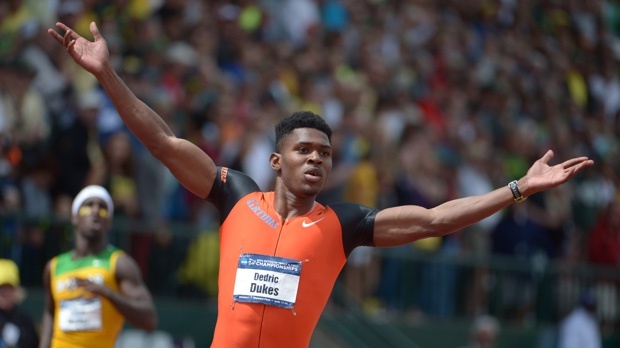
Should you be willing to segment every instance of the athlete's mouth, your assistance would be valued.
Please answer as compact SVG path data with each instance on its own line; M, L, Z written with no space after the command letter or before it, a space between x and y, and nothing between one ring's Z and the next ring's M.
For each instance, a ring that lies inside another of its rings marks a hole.
M91 221L91 225L92 227L97 229L101 228L103 224L103 220L99 219L92 219Z
M306 170L304 173L306 180L313 182L317 182L321 180L322 175L321 171L317 168L313 168Z
M105 221L105 219L98 216L92 216L92 217L90 220L90 224L95 228L101 228L103 225Z

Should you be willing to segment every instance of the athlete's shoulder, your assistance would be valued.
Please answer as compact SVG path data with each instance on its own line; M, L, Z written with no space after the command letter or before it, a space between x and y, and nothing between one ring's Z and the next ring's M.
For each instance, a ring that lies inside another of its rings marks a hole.
M70 250L70 251L63 252L49 259L49 260L46 264L46 271L48 272L49 276L53 277L56 273L56 268L57 270L59 263L62 267L62 265L70 264L72 260L71 256L74 250Z
M110 244L106 246L106 247L102 253L102 255L110 256L123 254L126 252L120 248L114 245Z
M217 175L207 200L208 200L215 204L222 203L222 200L229 200L231 196L237 198L248 193L260 191L258 184L248 175L239 171L224 167L217 167Z
M341 226L343 237L344 254L348 256L353 249L358 246L373 246L374 224L378 211L377 209L360 204L351 202L341 202L329 206L338 218Z
M225 167L217 167L217 175L207 200L213 204L220 212L220 222L224 221L228 214L241 198L250 193L262 191L253 179L242 172Z
M240 184L245 185L249 185L253 190L258 191L260 190L258 186L254 180L248 175L240 171L226 167L217 167L218 174L215 181L221 184L234 184L238 185Z
M74 250L70 250L61 253L55 256L51 259L52 262L59 263L70 262L72 261L72 257Z
M358 203L350 202L345 201L332 204L325 208L335 211L336 215L340 216L344 215L354 217L367 217L371 215L375 215L378 211L377 209L363 205Z

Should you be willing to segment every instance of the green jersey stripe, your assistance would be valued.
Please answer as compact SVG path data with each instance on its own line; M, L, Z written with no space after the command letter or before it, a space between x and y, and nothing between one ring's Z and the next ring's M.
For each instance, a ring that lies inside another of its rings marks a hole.
M63 274L69 272L84 268L96 267L111 270L110 258L113 253L119 249L109 244L103 251L98 254L89 256L74 260L72 258L73 251L66 252L57 256L57 260L54 275L58 276Z

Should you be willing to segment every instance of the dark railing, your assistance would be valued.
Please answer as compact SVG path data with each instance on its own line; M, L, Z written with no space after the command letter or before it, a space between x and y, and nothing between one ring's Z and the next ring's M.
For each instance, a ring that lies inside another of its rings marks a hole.
M373 249L373 257L380 266L375 288L370 288L362 298L351 295L351 290L363 285L349 282L345 276L339 279L320 326L353 346L374 346L380 342L392 346L424 347L435 346L421 339L423 332L410 330L421 322L437 322L448 323L469 323L477 313L485 312L494 315L507 327L528 329L533 328L554 327L577 302L580 294L587 289L592 290L598 299L598 315L601 320L603 336L617 340L620 330L620 296L618 292L620 273L615 269L582 263L572 263L559 259L548 259L541 255L535 255L527 258L492 255L487 258L455 253L450 254L420 252L410 246L393 249ZM154 226L138 221L116 217L109 235L110 242L130 253L140 265L147 283L156 297L162 301L194 301L204 299L213 300L217 291L218 237L216 226L201 228L177 222L161 224ZM42 272L45 262L54 255L72 247L73 230L70 222L51 219L33 219L18 215L1 215L0 220L0 257L14 259L21 267L22 284L33 289L40 289ZM411 332L416 332L417 337L411 337ZM343 274L350 270L346 265Z

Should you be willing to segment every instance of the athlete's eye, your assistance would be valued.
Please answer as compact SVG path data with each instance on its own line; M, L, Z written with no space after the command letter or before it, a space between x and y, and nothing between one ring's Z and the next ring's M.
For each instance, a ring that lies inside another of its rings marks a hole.
M78 212L79 217L80 216L86 216L91 214L92 212L92 207L88 206L81 206Z
M78 211L78 215L81 216L86 216L91 215L94 209L93 207L88 205L83 205ZM102 207L100 206L98 211L98 215L102 218L106 218L109 216L109 212L107 208L106 207Z
M103 207L102 206L99 210L99 216L102 218L107 218L109 215L108 209Z

